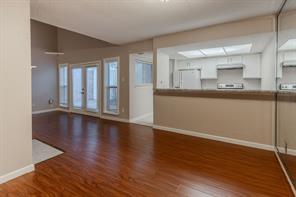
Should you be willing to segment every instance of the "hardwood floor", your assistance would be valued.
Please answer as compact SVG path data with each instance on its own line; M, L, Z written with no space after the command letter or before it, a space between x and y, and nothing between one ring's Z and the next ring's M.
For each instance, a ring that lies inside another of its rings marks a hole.
M158 197L173 196L200 196L204 197L213 196L249 196L253 197L270 196L277 196L282 197L293 196L290 189L273 152L266 151L229 144L157 130L153 130L149 127L103 120L91 117L60 112L47 113L33 117L33 137L66 151L64 154L36 165L36 171L11 181L0 186L0 196L101 196L105 197L114 196L154 196Z

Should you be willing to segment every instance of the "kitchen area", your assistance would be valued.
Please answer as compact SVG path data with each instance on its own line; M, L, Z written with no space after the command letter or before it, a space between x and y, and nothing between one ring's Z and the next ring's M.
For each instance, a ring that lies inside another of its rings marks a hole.
M271 32L244 36L191 44L181 45L157 49L157 64L158 65L157 89L174 89L197 90L275 90L276 64L275 56L276 50L275 34Z

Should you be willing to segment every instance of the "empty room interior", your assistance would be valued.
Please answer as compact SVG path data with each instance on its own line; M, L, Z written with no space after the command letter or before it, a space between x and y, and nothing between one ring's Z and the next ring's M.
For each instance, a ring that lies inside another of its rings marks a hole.
M54 196L111 197L115 196L188 197L283 197L296 196L296 0L70 0L0 0L0 196Z

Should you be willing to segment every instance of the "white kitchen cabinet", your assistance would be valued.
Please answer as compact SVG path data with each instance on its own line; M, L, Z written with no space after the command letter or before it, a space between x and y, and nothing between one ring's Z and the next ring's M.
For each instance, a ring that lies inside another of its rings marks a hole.
M232 64L241 64L242 62L242 56L228 56L226 57L220 57L216 58L216 63L217 65Z
M220 57L216 58L216 64L218 65L222 64L220 65L224 64L228 64L228 58L226 57Z
M277 78L282 78L283 76L283 63L289 61L295 61L296 59L296 51L283 51L279 53L278 53L277 70Z
M238 64L242 63L242 56L231 56L229 57L228 58L228 63L233 64Z
M203 59L201 63L202 67L201 68L201 79L217 79L216 61L216 59L214 58L210 58L208 59Z
M246 55L242 57L242 62L245 66L243 74L243 78L256 79L261 78L261 58L259 54L255 54L253 55Z
M290 52L285 52L284 55L284 61L288 61L295 60L296 58L296 51L288 51Z

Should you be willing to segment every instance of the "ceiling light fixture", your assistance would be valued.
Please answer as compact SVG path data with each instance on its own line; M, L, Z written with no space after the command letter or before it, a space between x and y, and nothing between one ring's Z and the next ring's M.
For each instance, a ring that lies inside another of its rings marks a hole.
M222 47L218 47L220 48L216 48L202 49L200 50L202 53L209 57L214 56L225 56L226 54Z
M212 48L200 49L187 51L183 51L177 52L180 54L188 58L199 58L206 57L225 56L231 55L246 54L251 53L252 45L252 43L248 43L250 44L236 45L222 47ZM295 45L294 47L296 48L296 40L295 38L295 43L291 43L288 45Z
M229 55L234 55L241 54L250 53L252 48L252 44L250 43L251 44L238 45L228 46L224 47L224 49L228 56Z
M206 56L202 53L201 52L200 50L192 50L190 51L185 51L177 52L180 54L188 58L199 58L204 57Z
M163 3L166 3L170 1L168 0L159 0Z
M284 43L284 44L278 49L282 51L285 50L295 50L296 48L296 39L290 39Z

